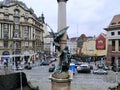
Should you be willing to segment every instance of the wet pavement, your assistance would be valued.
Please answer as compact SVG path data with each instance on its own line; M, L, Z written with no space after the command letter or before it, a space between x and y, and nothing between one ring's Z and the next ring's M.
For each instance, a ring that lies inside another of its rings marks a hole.
M117 86L117 82L120 82L120 72L117 73L110 70L108 71L108 75L97 75L92 73L92 72L89 74L77 73L77 71L73 77L73 80L71 82L71 90L110 90L107 88ZM30 83L31 81L31 84L35 87L37 87L38 85L39 89L40 90L51 90L51 80L50 82L49 78L52 73L48 72L48 70L49 66L42 66L34 65L32 69L30 70L24 70L26 69L22 70L22 71L26 73L27 78ZM12 67L9 67L9 69L5 68L7 69L0 69L0 74L4 74L13 73L14 71L10 69ZM20 71L15 71L18 72ZM94 67L95 69L95 66Z
M92 72L89 74L83 74L79 73L75 72L77 73L73 76L73 80L71 82L71 90L108 90L109 87L113 87L116 86L118 81L120 81L120 73L118 73L117 78L117 82L116 79L116 73L112 71L108 71L108 75L98 75L92 74ZM49 66L37 66L39 67L35 67L31 70L23 70L26 74L28 79L33 85L34 86L39 86L40 90L51 90L51 80L50 82L49 78L52 73L48 72L48 70Z

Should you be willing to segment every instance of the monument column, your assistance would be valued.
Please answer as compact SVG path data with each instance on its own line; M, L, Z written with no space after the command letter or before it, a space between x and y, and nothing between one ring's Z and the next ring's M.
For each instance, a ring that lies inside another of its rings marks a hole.
M66 30L63 30L69 28L65 25L67 25L66 22L66 2L69 0L57 0L58 4L58 27L57 32L60 33L56 35L57 34L53 34L57 36L55 37L54 41L55 41L56 48L57 46L58 48L60 43L60 50L57 51L59 52L58 55L59 56L58 61L59 65L58 66L55 70L53 74L51 75L50 80L51 78L52 90L70 90L71 84L72 75L71 77L72 74L69 72L68 68L69 70L69 63L68 63L69 61L67 55L67 53L65 53L69 50L65 49L67 42L67 37ZM56 44L57 43L58 41L58 44ZM58 37L59 35L59 39Z
M58 4L58 31L57 29L58 32L67 26L66 19L66 2L69 0L57 0ZM65 45L66 47L67 41L67 35L65 32L61 39L60 44L61 50L64 49Z
M57 0L58 4L58 31L59 31L64 28L66 27L66 4L67 0Z

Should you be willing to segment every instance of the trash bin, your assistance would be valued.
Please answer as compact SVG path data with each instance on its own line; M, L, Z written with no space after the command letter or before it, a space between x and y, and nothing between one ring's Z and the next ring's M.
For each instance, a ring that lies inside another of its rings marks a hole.
M74 63L70 63L70 69L74 76L75 72L75 64Z

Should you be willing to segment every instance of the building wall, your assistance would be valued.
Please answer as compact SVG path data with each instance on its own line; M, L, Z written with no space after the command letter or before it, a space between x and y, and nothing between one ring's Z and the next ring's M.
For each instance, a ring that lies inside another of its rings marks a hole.
M67 41L67 45L69 48L70 52L72 55L76 54L77 50L77 41L76 40L72 41L71 39Z
M119 66L120 68L120 23L119 18L120 20L120 14L116 15L115 15L111 21L109 26L106 28L104 29L107 31L108 45L107 57L106 61L108 65L110 65L118 67Z
M18 54L25 54L26 51L30 53L30 54L38 52L43 46L43 33L44 31L43 24L35 14L33 10L28 8L27 7L27 6L23 4L18 1L16 2L10 3L3 5L1 3L0 10L0 54L2 55L5 51L9 52L10 55L14 54L15 51Z
M107 42L106 43L105 45L106 45L106 48L105 49L102 49L102 50L96 49L96 46L97 44L96 44L96 40L99 36L95 38L94 36L93 38L89 39L87 41L84 42L82 47L82 55L85 55L85 56L106 56L107 55ZM107 39L106 36L105 39ZM100 34L101 35L101 34ZM106 40L107 41L107 40Z

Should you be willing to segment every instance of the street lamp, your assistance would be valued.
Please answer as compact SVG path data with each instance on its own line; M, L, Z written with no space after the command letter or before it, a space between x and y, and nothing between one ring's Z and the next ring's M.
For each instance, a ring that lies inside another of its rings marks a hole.
M13 67L15 73L15 66L16 68L15 63L15 56L16 46L16 42L14 40L14 69Z
M23 90L22 83L22 73L20 69L20 90Z
M118 83L118 79L117 81L118 77L118 57L116 60L116 83Z

